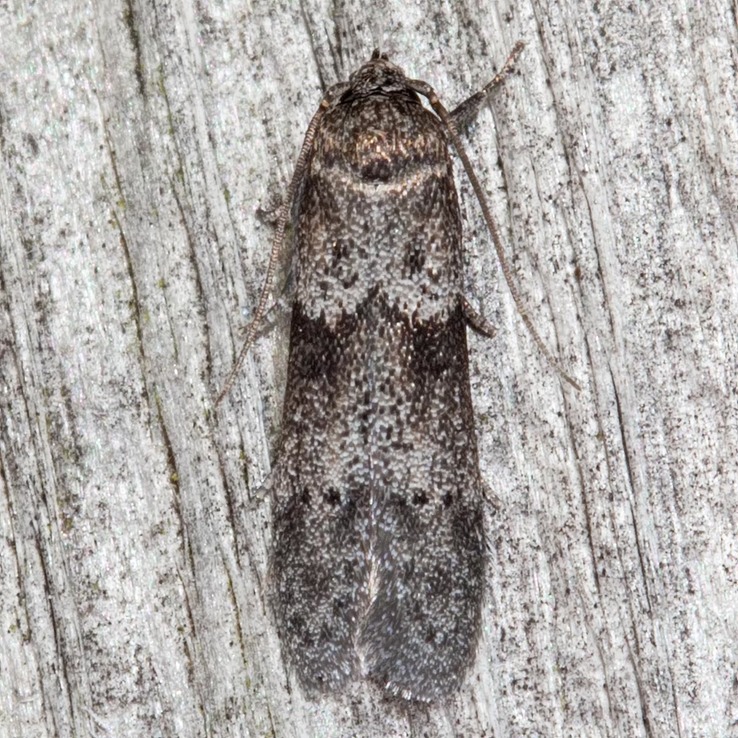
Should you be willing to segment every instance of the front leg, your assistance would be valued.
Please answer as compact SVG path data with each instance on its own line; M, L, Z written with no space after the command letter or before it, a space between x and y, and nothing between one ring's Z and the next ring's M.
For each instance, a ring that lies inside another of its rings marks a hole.
M525 44L519 40L513 48L502 68L484 88L461 103L450 114L451 118L458 129L463 130L472 122L487 99L489 94L497 87L502 84L512 71L517 58L523 50Z

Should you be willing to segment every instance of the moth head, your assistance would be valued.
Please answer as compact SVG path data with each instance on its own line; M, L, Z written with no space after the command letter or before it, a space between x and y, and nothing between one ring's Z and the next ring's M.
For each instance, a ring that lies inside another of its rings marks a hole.
M344 95L353 98L379 94L389 94L408 91L407 79L402 69L388 61L387 55L375 50L370 60L364 64L350 76L348 89Z

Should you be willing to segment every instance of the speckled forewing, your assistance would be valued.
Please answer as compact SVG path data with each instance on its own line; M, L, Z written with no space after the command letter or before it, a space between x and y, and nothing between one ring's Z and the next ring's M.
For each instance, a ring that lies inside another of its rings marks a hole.
M352 384L346 378L362 361L363 345L357 338L362 328L354 315L329 329L324 320L307 318L298 302L293 309L287 391L285 400L282 448L275 472L274 537L272 564L274 603L283 643L303 685L310 691L334 690L357 673L356 632L367 602L370 501L369 476L354 439L367 421L357 411L364 396L360 383Z
M395 363L400 390L387 386L383 395L389 411L378 419L374 440L375 469L372 510L372 568L371 605L363 621L360 641L368 673L382 686L405 697L428 700L444 696L459 687L476 649L483 587L484 551L481 499L469 391L465 331L460 307L446 320L410 328L394 310L387 313L399 340L394 356L409 358Z

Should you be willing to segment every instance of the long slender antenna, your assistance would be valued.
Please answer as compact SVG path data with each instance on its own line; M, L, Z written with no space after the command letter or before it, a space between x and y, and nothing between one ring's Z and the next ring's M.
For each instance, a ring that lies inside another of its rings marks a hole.
M477 178L458 133L454 118L446 109L431 86L421 80L410 80L408 86L427 98L431 106L446 127L450 138L461 160L481 207L484 218L493 241L494 247L506 282L517 309L533 340L550 365L559 373L562 378L577 390L581 389L580 385L563 369L546 346L535 328L524 306L518 290L513 281L512 274L504 252L498 229L490 211L485 194ZM482 95L500 83L509 72L515 60L523 48L523 43L518 41L499 73L482 91ZM476 95L471 99L476 102L480 99Z
M285 199L280 207L276 231L272 247L266 275L261 291L254 317L248 327L244 341L239 353L235 364L228 375L221 390L217 396L214 404L216 409L230 390L239 372L247 353L253 342L259 325L265 314L280 253L284 243L287 224L296 194L302 179L317 128L329 105L329 97L325 96L308 127L292 178L287 191Z

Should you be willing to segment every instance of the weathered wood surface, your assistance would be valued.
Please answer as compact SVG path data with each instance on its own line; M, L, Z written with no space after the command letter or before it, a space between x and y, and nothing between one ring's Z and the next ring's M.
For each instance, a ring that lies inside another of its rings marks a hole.
M0 14L0 737L105 736L738 736L738 380L738 101L736 7L726 0L681 6L575 2L543 3L281 3L70 0L65 3L4 3ZM469 187L460 176L467 233L469 293L499 330L496 339L469 338L482 471L501 506L489 509L490 567L482 644L466 689L447 705L407 710L378 698L365 684L338 698L308 703L284 668L264 598L270 506L259 498L278 432L286 339L281 323L258 340L231 395L214 415L211 401L232 363L265 269L273 227L260 213L278 204L323 86L344 78L379 45L410 75L430 81L450 108L488 80L518 37L528 44L516 73L483 111L469 137L471 154L504 232L518 283L540 332L584 386L579 394L562 387L531 342L505 288Z

